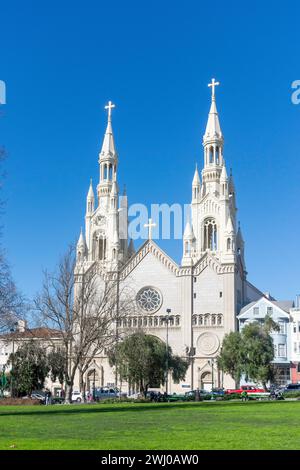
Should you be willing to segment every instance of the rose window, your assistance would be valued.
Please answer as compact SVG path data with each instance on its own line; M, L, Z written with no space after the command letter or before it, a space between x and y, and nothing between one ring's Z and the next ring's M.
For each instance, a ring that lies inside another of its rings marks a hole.
M145 312L152 313L158 310L160 307L162 303L162 297L159 291L152 287L146 287L139 291L136 298L139 307Z

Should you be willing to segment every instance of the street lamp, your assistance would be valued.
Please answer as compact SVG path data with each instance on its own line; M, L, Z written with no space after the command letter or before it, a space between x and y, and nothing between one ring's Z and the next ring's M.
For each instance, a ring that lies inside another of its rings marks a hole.
M14 339L14 335L15 329L13 328L11 328L10 331L12 334L12 360L11 364L10 381L10 396L13 397L13 375L12 373L14 365L14 344L15 346ZM17 325L17 321L16 323L13 325Z
M211 391L213 391L214 383L214 358L208 360L208 364L211 365L211 369L212 383Z
M95 401L95 376L96 370L95 365L95 361L94 359L94 363L93 378L93 401Z
M168 370L169 366L168 361L168 331L169 321L173 319L173 317L170 317L171 309L167 308L169 309L166 309L167 315L161 319L166 322L167 329L166 334L166 369L165 373L166 379L166 395L168 395Z

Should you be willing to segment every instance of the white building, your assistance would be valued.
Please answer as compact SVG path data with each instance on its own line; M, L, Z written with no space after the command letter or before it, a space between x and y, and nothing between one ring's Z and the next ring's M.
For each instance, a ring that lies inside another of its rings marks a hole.
M291 381L294 383L300 382L300 314L299 295L297 301L297 305L295 308L291 308L290 313L291 318L290 319L291 323L290 330L290 338L291 350L290 354L291 368Z
M115 106L108 102L108 122L99 159L99 180L95 197L91 182L87 196L85 223L85 232L80 234L77 249L76 273L85 273L92 269L97 269L100 286L107 275L115 276L118 270L121 286L130 285L136 299L138 311L122 322L121 328L134 329L141 327L162 340L166 341L166 323L163 318L167 309L171 309L172 320L169 325L169 343L174 352L185 358L189 353L193 358L184 382L177 385L171 383L170 392L176 392L191 388L210 388L212 384L212 363L213 367L214 386L234 386L231 377L222 377L213 359L218 355L224 334L237 329L237 314L244 305L259 298L264 294L248 282L244 254L244 242L241 231L236 221L236 197L233 177L227 173L224 156L224 138L221 130L215 97L215 85L214 79L210 85L212 89L211 104L203 140L203 167L201 175L195 170L191 188L191 221L187 223L183 238L183 252L181 266L172 260L151 238L151 226L149 239L135 252L133 246L127 235L127 197L118 204L118 160L111 122L111 110ZM107 357L95 357L95 361L85 377L89 388L96 368L96 385L111 385L115 383L114 371L109 367Z
M271 332L274 346L274 363L278 371L278 379L279 385L284 385L291 381L290 373L291 347L292 340L291 335L291 320L290 311L293 306L293 301L276 301L271 298L263 297L258 300L251 303L242 308L240 314L238 315L239 325L239 329L242 330L246 325L255 321L262 323L264 322L267 315L269 316L279 325L280 331L275 331Z

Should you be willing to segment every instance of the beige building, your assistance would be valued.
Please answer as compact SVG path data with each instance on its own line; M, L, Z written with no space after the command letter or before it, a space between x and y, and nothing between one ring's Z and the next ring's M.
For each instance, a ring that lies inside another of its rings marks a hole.
M252 301L259 299L263 294L247 280L244 252L244 240L236 219L236 197L233 177L227 173L224 156L224 141L216 105L215 90L217 83L213 80L210 85L212 90L211 104L203 140L203 166L201 177L196 167L191 188L191 216L186 225L183 237L183 252L181 266L172 260L151 238L152 222L149 228L149 238L135 253L132 242L127 239L127 198L122 198L120 205L117 179L118 162L111 121L111 111L113 107L110 101L108 107L108 123L99 157L100 174L96 201L91 183L87 197L87 205L85 219L85 234L81 233L77 247L77 273L85 273L92 268L97 270L100 285L109 273L114 277L118 273L121 286L130 286L136 300L136 308L133 313L122 320L119 326L119 331L140 328L166 342L167 326L169 343L175 353L192 359L185 381L174 385L170 379L169 391L178 393L198 387L210 389L212 385L229 387L233 386L232 379L221 374L217 367L216 358L219 353L224 335L237 329L237 315L242 307ZM115 373L109 366L107 357L96 357L85 379L88 385L95 379L96 385L115 385ZM166 311L170 310L168 323L166 319Z

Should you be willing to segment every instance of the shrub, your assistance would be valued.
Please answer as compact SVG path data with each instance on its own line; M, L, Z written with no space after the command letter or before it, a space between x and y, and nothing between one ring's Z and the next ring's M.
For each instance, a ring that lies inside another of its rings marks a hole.
M39 400L35 399L28 398L24 399L20 398L3 398L1 399L0 400L0 406L13 405L39 405L41 404Z
M292 391L284 392L283 394L284 398L296 398L300 397L300 390L298 391Z
M231 394L225 394L224 396L224 400L240 399L242 398L241 395L242 394L237 393L233 393Z

